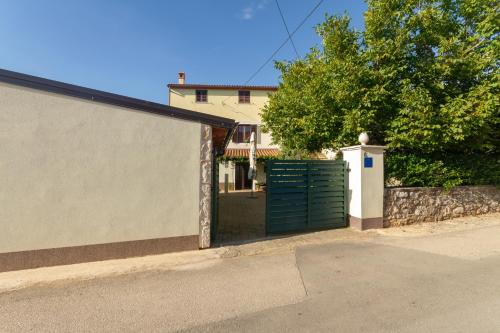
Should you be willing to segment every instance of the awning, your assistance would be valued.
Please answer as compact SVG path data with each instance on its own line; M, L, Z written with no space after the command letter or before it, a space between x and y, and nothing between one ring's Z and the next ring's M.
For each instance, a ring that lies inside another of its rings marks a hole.
M226 148L225 152L224 157L233 158L248 158L249 156L249 149L231 148ZM258 148L257 151L257 158L263 158L278 157L280 154L280 150L275 148Z

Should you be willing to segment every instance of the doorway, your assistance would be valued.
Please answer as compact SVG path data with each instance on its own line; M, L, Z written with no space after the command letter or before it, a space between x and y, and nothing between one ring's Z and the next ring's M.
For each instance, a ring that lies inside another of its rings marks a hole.
M251 182L248 178L249 164L248 162L236 162L235 167L235 190L241 190L250 189L251 187Z

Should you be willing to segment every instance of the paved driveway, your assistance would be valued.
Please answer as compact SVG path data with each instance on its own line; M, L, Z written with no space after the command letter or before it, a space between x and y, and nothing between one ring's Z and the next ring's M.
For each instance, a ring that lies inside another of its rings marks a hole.
M266 237L265 236L265 223L266 201L266 192L254 192L253 195L248 191L236 191L238 192L219 193L219 208L218 235L217 243L224 244Z
M61 331L82 332L168 332L175 331L198 332L486 332L500 332L500 225L498 220L490 225L480 225L443 233L411 233L412 228L401 229L409 232L391 232L379 234L358 233L362 236L314 245L302 245L289 251L285 248L264 254L216 260L174 270L133 274L77 283L73 282L25 289L0 295L0 332L57 332Z

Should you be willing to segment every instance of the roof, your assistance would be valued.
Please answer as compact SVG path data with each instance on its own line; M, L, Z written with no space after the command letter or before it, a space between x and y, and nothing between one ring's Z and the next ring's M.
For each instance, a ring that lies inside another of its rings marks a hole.
M249 148L226 148L225 152L223 156L229 158L249 158ZM257 158L274 158L280 157L281 153L280 149L274 148L257 148ZM315 160L326 160L328 159L326 155L320 152L310 154L309 158Z
M205 124L230 129L232 129L237 125L233 119L225 118L170 106L111 93L47 79L6 70L0 68L0 82L26 87L49 92L78 98L122 107L175 118L198 122Z
M170 88L179 89L207 89L230 90L254 90L271 91L275 91L278 89L277 86L270 86L248 85L223 85L201 84L176 84L172 83L167 85L169 89Z
M249 156L249 149L235 148L226 148L224 155L224 157L235 158L248 158ZM278 157L280 154L280 150L275 148L258 148L256 153L257 157L257 158L261 158Z

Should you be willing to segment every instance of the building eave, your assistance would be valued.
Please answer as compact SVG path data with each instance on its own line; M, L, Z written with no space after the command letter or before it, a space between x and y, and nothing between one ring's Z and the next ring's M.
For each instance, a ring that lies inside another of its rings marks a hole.
M220 117L152 102L107 92L84 87L38 77L2 69L0 69L0 82L29 88L53 93L92 101L141 111L185 120L198 122L209 125L225 128L231 130L236 126L236 122L232 119Z
M249 90L270 91L275 91L279 88L277 86L245 85L224 85L202 84L177 84L171 83L166 86L170 89L203 89L210 90L208 89L217 90Z

